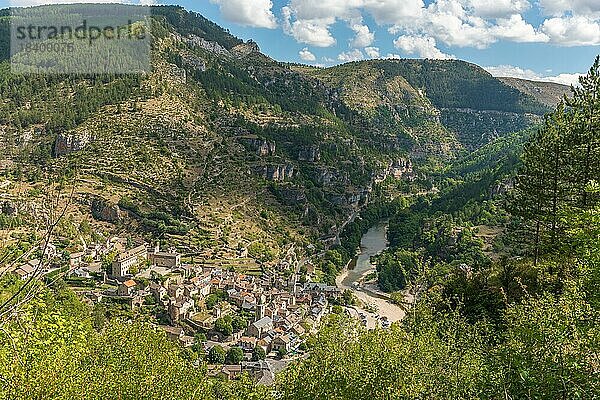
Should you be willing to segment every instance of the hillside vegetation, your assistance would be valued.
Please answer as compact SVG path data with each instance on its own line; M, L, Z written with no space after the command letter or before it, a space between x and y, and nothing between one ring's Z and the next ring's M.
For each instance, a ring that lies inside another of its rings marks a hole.
M207 377L208 355L194 347L185 349L171 343L148 315L136 315L119 308L88 307L56 274L30 284L0 271L0 399L425 399L592 399L600 397L600 246L600 155L599 120L600 60L567 99L553 105L564 88L495 78L481 68L462 61L408 60L374 60L321 68L280 63L262 54L256 43L242 41L200 15L174 6L155 6L153 10L152 72L138 75L12 75L7 57L0 57L0 188L0 267L9 266L36 252L52 219L63 213L51 231L59 253L67 259L88 243L105 241L115 235L177 249L185 258L259 274L281 267L280 261L295 251L300 259L312 257L317 281L331 284L357 251L362 234L376 222L389 219L389 248L377 257L373 285L406 311L407 317L387 329L368 330L344 313L332 312L306 342L306 356L296 358L269 387L257 385L248 375L231 383ZM9 12L0 12L0 37L4 41ZM0 40L0 55L7 44Z
M327 399L482 398L596 398L600 393L597 358L600 340L599 288L600 255L597 242L600 233L598 183L591 181L585 185L586 174L597 176L598 138L582 118L591 103L587 94L600 87L600 60L569 104L554 111L538 134L530 135L518 174L515 193L507 202L527 211L527 203L543 203L554 186L562 191L579 184L581 191L572 191L574 201L557 201L561 224L552 225L554 208L536 208L540 214L523 214L522 224L537 226L543 220L542 239L533 242L540 247L506 246L525 251L524 256L480 264L472 263L470 247L459 247L455 253L461 260L445 258L454 242L442 240L436 248L425 245L432 236L422 230L416 233L422 238L410 245L418 265L408 280L418 283L420 295L405 320L389 329L368 331L347 317L333 315L310 341L310 356L291 365L278 377L275 387L259 387L246 378L232 383L209 380L195 363L197 354L174 347L149 325L105 320L89 312L72 293L58 283L49 289L38 285L38 297L20 313L19 318L3 326L0 353L3 398L131 398L232 399L241 398ZM526 182L539 179L537 165L555 160L556 156L590 144L590 152L568 164L580 179L534 187ZM473 207L462 207L456 212L439 214L433 209L428 215L452 218L452 224L464 224L461 241L471 236L463 234L481 217L489 224L503 223L493 214L472 213ZM20 281L4 279L1 300L19 288ZM548 248L544 244L557 239L550 228L561 229L560 243ZM531 236L516 227L507 232L522 240ZM403 241L394 241L393 251L405 251ZM469 159L451 171L477 165ZM390 227L392 236L410 234ZM406 254L394 258L397 263L407 259ZM558 142L566 145L556 151ZM558 133L549 140L547 134Z

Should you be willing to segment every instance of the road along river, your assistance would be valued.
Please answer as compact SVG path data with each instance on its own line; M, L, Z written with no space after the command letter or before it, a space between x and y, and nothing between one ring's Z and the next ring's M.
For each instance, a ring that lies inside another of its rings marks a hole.
M371 261L371 257L380 253L388 247L387 236L388 222L382 222L371 228L361 239L360 253L340 274L336 279L336 283L339 288L346 290L351 290L356 297L363 303L350 312L361 313L367 316L367 325L370 329L377 325L377 316L387 318L389 322L395 322L403 319L406 314L402 308L394 304L389 301L389 295L378 290L377 286L372 284L365 284L364 279L366 276L376 271L376 267ZM365 309L371 307L377 310L372 313L368 313Z

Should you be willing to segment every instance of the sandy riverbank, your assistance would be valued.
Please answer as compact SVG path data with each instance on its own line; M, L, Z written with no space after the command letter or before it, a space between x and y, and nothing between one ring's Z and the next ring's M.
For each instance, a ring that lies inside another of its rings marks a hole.
M403 308L389 302L389 301L379 297L375 297L364 291L359 288L350 287L343 284L343 282L349 274L348 270L344 269L336 279L336 285L343 290L349 290L364 304L360 307L356 306L364 313L368 315L373 319L374 315L367 312L364 308L365 305L374 305L377 309L377 314L382 317L387 317L390 322L396 322L404 318L406 314ZM383 298L388 295L384 293L381 293ZM370 321L369 325L374 325L374 322ZM366 275L373 271L369 271L364 274ZM407 300L411 300L408 297Z
M376 271L376 268L371 261L372 257L378 255L388 247L387 234L388 223L385 221L374 226L363 235L360 246L360 251L354 261L347 266L338 276L336 280L336 285L343 290L349 290L360 300L361 304L359 307L349 307L348 309L351 314L357 317L359 313L367 316L367 327L372 328L378 325L377 316L385 317L391 322L395 322L404 318L406 313L404 308L394 304L389 301L390 295L380 291L375 283L365 282L366 277ZM405 297L407 305L411 301L412 297L407 290ZM364 309L373 306L378 310L374 313L369 313Z

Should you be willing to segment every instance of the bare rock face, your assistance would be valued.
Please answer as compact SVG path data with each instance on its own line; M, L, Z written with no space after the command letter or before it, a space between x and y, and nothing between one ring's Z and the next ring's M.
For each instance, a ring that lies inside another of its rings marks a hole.
M205 60L197 56L190 54L186 54L188 55L184 55L183 60L185 64L198 71L205 72L207 68Z
M256 154L262 157L270 156L274 156L276 151L276 145L274 142L270 142L264 139L258 138L244 138L243 141L249 149L256 152Z
M194 35L190 35L187 39L187 42L192 45L197 46L205 50L218 55L225 56L229 56L231 55L228 50L223 47L217 42L208 41L205 39Z
M232 48L231 51L237 58L242 58L254 53L260 53L260 48L256 42L249 40L248 42L238 45Z
M187 80L187 75L186 70L178 67L176 65L170 64L169 67L171 76L172 76L175 81L181 84L185 84Z
M304 147L299 150L298 159L300 161L304 161L313 163L316 162L320 161L321 155L319 147L315 145L310 146Z
M294 166L289 164L284 165L268 165L263 167L259 167L257 171L259 175L268 180L276 182L282 182L291 179L295 176L296 171Z
M512 189L513 189L515 185L515 181L511 178L497 183L491 188L489 197L492 199L503 195L507 193Z
M414 180L414 172L412 163L410 159L398 159L388 164L386 168L380 172L375 176L375 182L381 182L389 177L393 177L395 179L403 179Z
M361 203L365 202L368 198L368 192L362 190L358 190L354 192L344 193L329 193L325 195L328 201L337 206L346 206L359 207Z
M349 183L349 179L347 174L341 172L336 169L332 168L322 167L324 168L318 168L316 178L319 183L324 186L328 186L336 184L340 184L344 185Z
M86 132L81 133L59 133L56 139L54 147L54 152L55 156L59 157L70 153L82 150L94 140L93 136Z
M306 204L307 200L306 194L303 188L293 187L282 187L284 188L279 188L278 192L278 196L283 204L288 205L293 205Z
M93 217L98 220L113 223L121 221L121 211L118 205L110 202L106 200L97 198L93 200L91 206L91 212Z

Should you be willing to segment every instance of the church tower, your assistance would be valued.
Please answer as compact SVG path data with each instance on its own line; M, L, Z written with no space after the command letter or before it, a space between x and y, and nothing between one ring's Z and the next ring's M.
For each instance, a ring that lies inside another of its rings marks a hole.
M262 294L259 299L258 303L256 307L256 314L255 316L257 321L265 317L266 305L266 295Z

